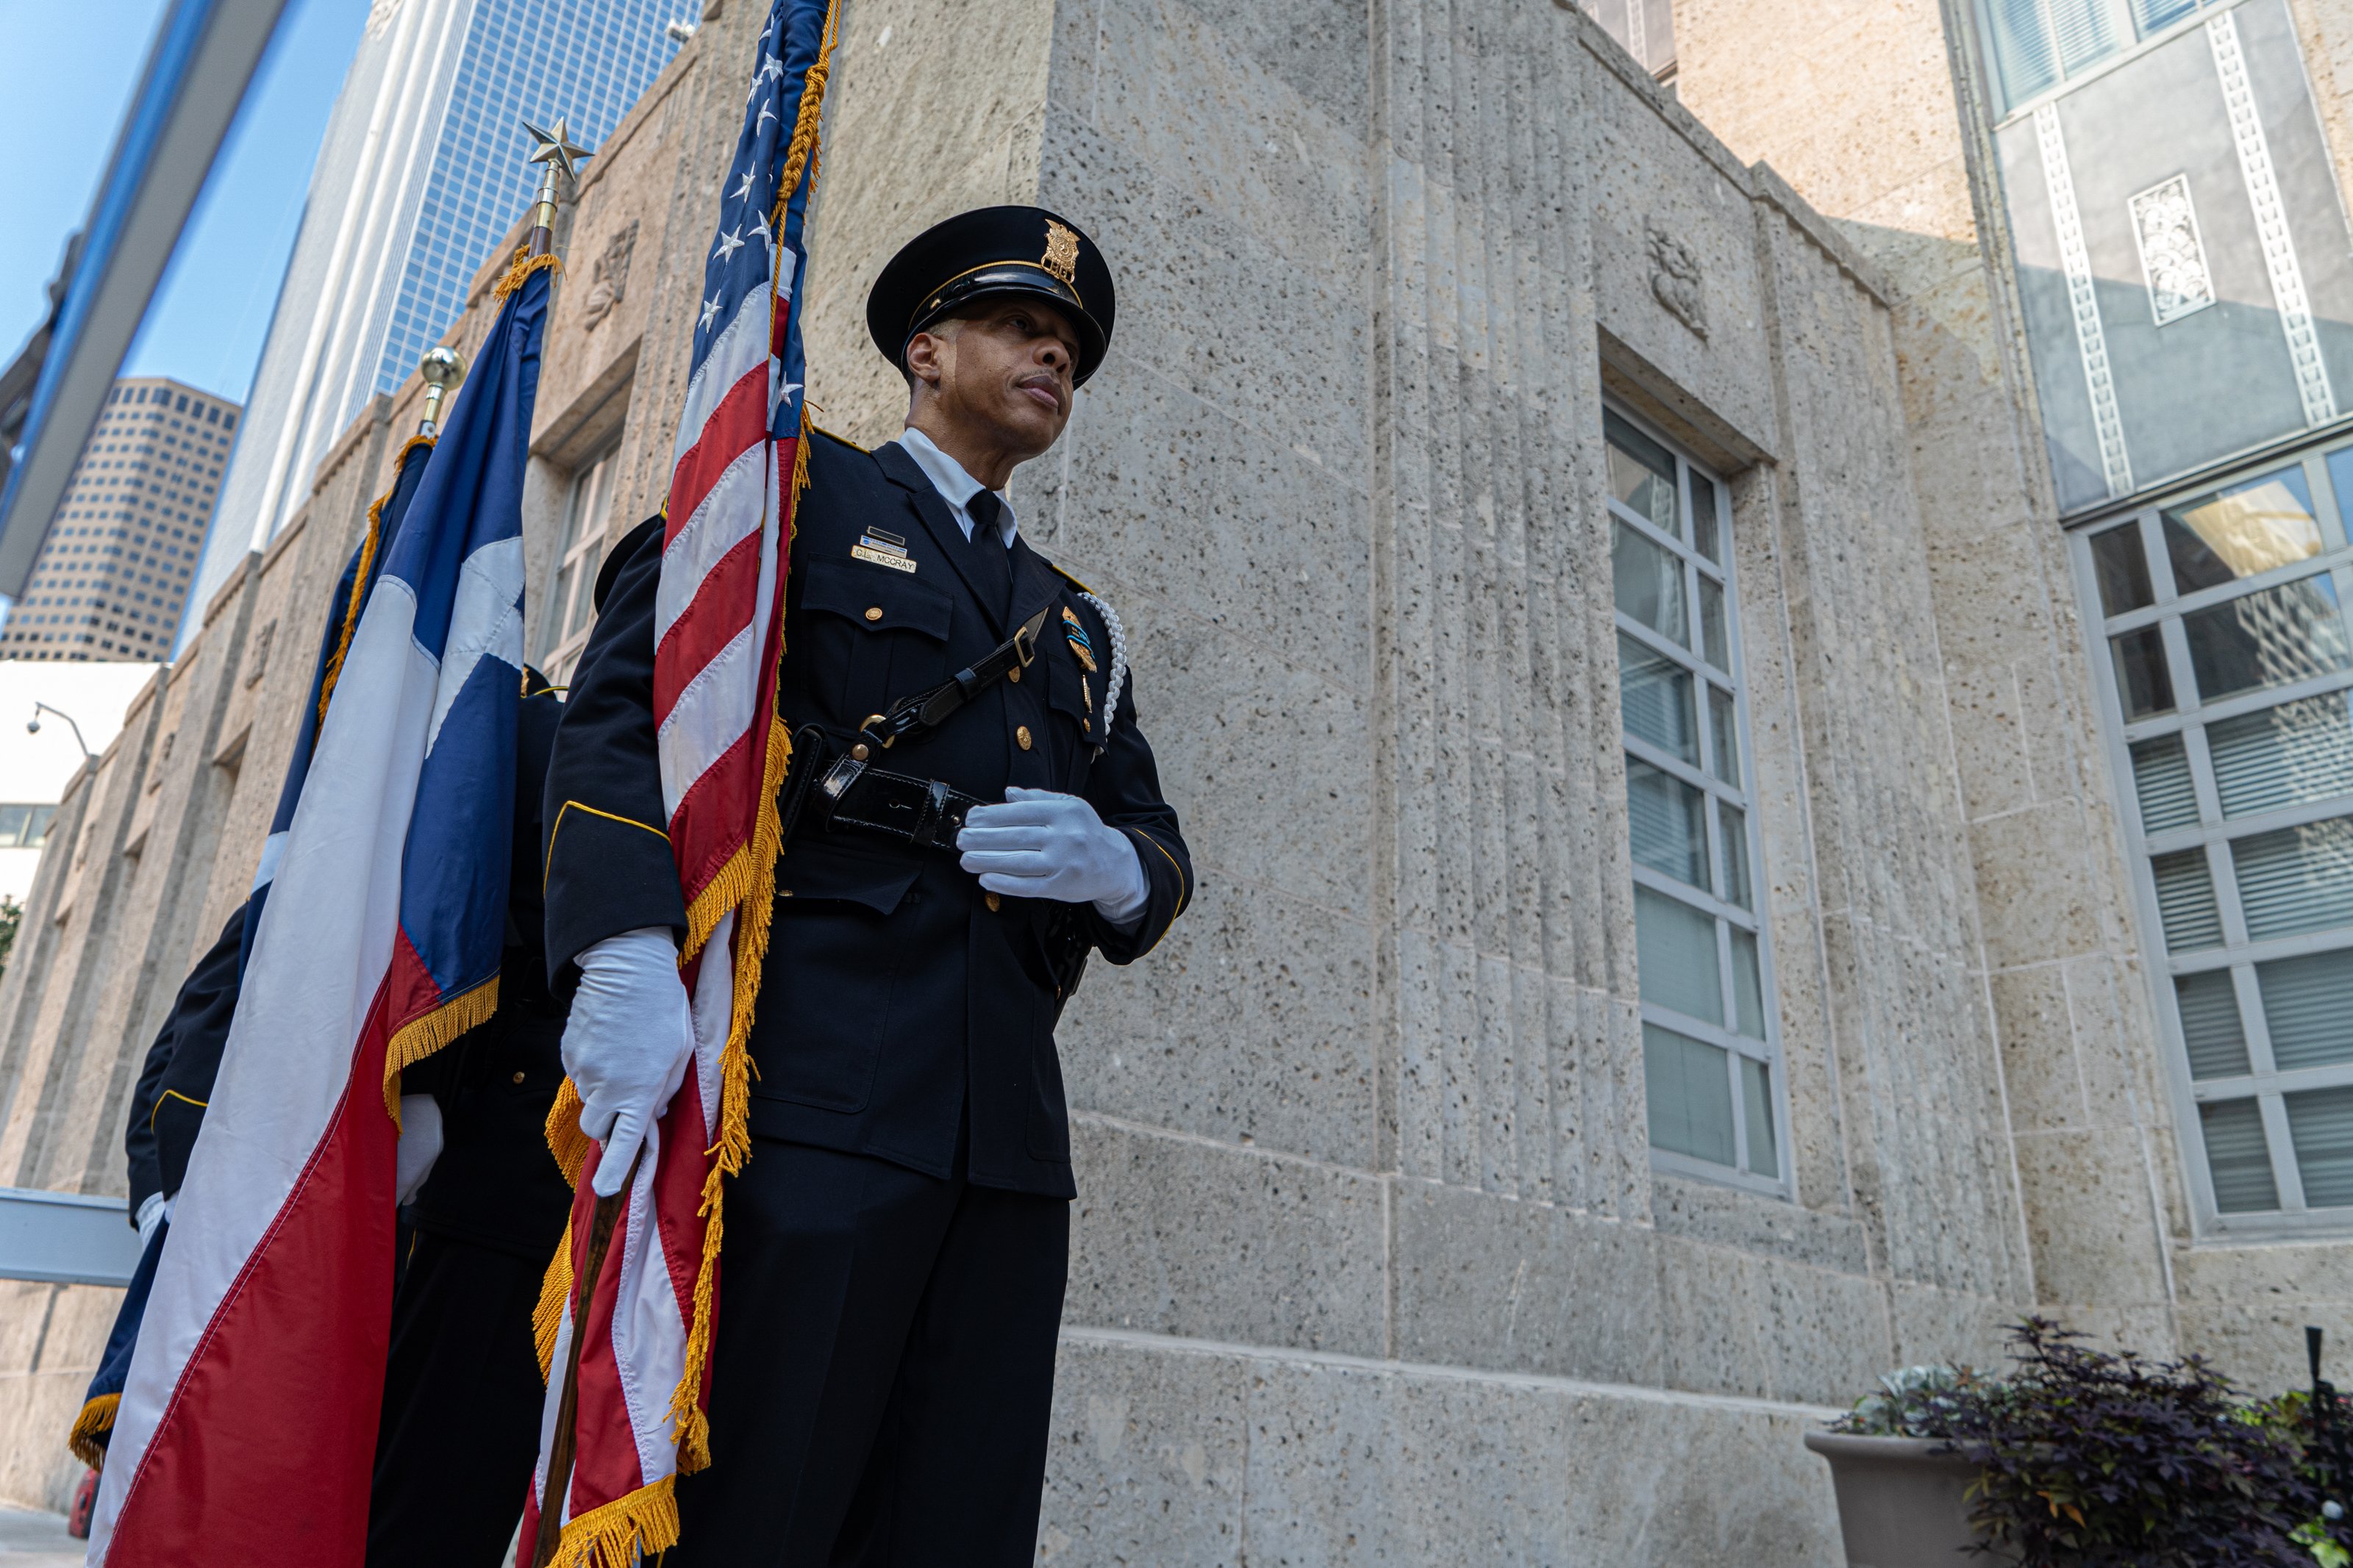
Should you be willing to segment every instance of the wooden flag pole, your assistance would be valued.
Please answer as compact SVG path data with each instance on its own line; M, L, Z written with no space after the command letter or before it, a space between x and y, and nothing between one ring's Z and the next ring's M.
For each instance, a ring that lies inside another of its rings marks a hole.
M533 1568L549 1568L563 1534L558 1505L566 1489L576 1450L578 1384L582 1350L582 1324L628 1193L633 1187L646 1148L642 1142L619 1190L596 1201L572 1313L572 1328L564 1379L536 1525Z

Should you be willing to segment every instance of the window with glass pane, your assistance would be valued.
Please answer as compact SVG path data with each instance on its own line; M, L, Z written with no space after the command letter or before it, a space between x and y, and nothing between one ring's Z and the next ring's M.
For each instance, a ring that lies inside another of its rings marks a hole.
M2012 112L2067 78L2073 77L2223 0L1980 0L1980 20L1989 42L2003 112Z
M2160 995L2205 1222L2223 1228L2353 1224L2353 647L2342 599L2353 563L2343 509L2353 500L2353 446L2312 449L2077 537L2077 563L2106 679L2104 703L2153 947L2161 950Z
M1786 1192L1778 1047L1743 757L1745 717L1725 490L1665 442L1612 409L1604 416L1612 560L1648 1105L1651 1142L1661 1166L1774 1193Z
M548 592L540 616L535 662L553 682L563 682L585 644L593 617L594 583L604 555L616 479L613 453L608 452L576 471L567 501L564 529L552 561Z

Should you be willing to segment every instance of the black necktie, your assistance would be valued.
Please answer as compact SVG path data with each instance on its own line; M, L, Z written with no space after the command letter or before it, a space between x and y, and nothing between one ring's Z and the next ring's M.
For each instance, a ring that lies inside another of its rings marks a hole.
M991 612L1001 619L1009 613L1011 578L1009 553L1003 541L1000 525L1002 501L995 492L983 488L965 502L965 509L975 523L970 542L977 593L982 593Z

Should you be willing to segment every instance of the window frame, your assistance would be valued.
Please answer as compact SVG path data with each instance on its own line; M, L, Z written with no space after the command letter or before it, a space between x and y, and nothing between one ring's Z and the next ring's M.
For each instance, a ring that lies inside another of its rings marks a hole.
M1664 449L1675 463L1677 519L1687 526L1694 514L1692 479L1695 474L1713 487L1719 562L1667 531L1602 488L1606 515L1679 563L1690 646L1680 645L1611 605L1617 633L1682 668L1692 677L1698 761L1687 762L1632 732L1624 721L1620 671L1620 752L1702 792L1711 888L1703 889L1633 860L1629 823L1630 868L1634 885L1710 917L1715 929L1722 1024L1713 1024L1641 997L1637 985L1639 1020L1725 1051L1733 1104L1734 1163L1727 1166L1651 1144L1652 1171L1795 1201L1788 1078L1767 909L1769 883L1764 872L1756 781L1756 760L1746 680L1730 488L1724 476L1698 462L1665 432L1613 399L1604 398L1605 412ZM1777 1175L1763 1177L1749 1168L1750 1135L1740 1064L1746 1058L1767 1068ZM1757 942L1763 1039L1738 1033L1738 981L1733 955L1734 929L1747 931ZM1752 909L1745 910L1716 890L1726 887L1725 806L1737 811ZM1718 777L1710 693L1718 689L1731 696L1739 784ZM1701 583L1711 582L1721 591L1727 665L1717 665L1707 655ZM1600 432L1607 464L1607 423Z
M565 485L561 531L544 574L543 615L559 618L542 621L539 640L544 651L532 662L556 686L565 685L597 619L593 608L575 632L563 634L560 616L566 606L556 603L556 591L567 567L576 563L586 572L574 590L576 594L593 582L605 550L617 475L614 468L619 447L618 438L607 442L574 467ZM583 526L584 496L589 485L602 476L603 519L594 530Z
M2353 923L2262 939L2249 938L2232 844L2285 828L2353 816L2353 791L2235 816L2225 816L2207 737L2210 725L2316 697L2344 693L2353 724L2353 661L2347 668L2206 701L2200 693L2182 623L2185 616L2309 577L2330 578L2340 627L2353 646L2353 530L2328 459L2353 452L2353 441L2341 433L2160 489L2066 529L2084 644L2110 772L2148 987L2196 1237L2234 1240L2290 1236L2304 1239L2353 1235L2353 1206L2308 1208L2284 1096L2353 1084L2353 1058L2336 1065L2278 1069L2256 966L2282 959L2353 950ZM2161 516L2168 509L2291 468L2301 471L2321 545L2312 556L2213 587L2179 593ZM2251 1100L2258 1104L2278 1209L2224 1213L2219 1206L2206 1146L2202 1106ZM2230 976L2249 1069L2244 1074L2202 1079L2193 1076L2176 980L2220 971ZM2167 942L2151 858L2192 852L2202 853L2223 937L2219 943L2173 953ZM2200 818L2195 824L2150 831L2144 821L2132 748L2142 742L2179 735ZM2126 720L2109 647L2113 636L2158 626L2175 703L2167 712ZM2148 576L2151 604L2111 616L2105 607L2093 553L2094 539L2135 530Z
M2130 0L2097 0L2123 41L2111 52L2070 73L2062 60L2058 80L2013 100L2004 80L1997 45L1993 0L1972 0L1970 10L1978 62L1996 128L2032 113L2040 105L2057 99L2224 11L2243 4L2245 0L2200 0L2190 12L2144 34L2137 25ZM2047 11L2049 0L2037 0L2038 7Z

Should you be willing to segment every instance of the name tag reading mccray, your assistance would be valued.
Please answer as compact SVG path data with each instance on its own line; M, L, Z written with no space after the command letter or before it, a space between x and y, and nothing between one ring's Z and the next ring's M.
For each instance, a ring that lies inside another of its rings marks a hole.
M851 552L853 558L909 574L916 572L918 563L906 553L906 542L903 538L879 529L868 528Z

